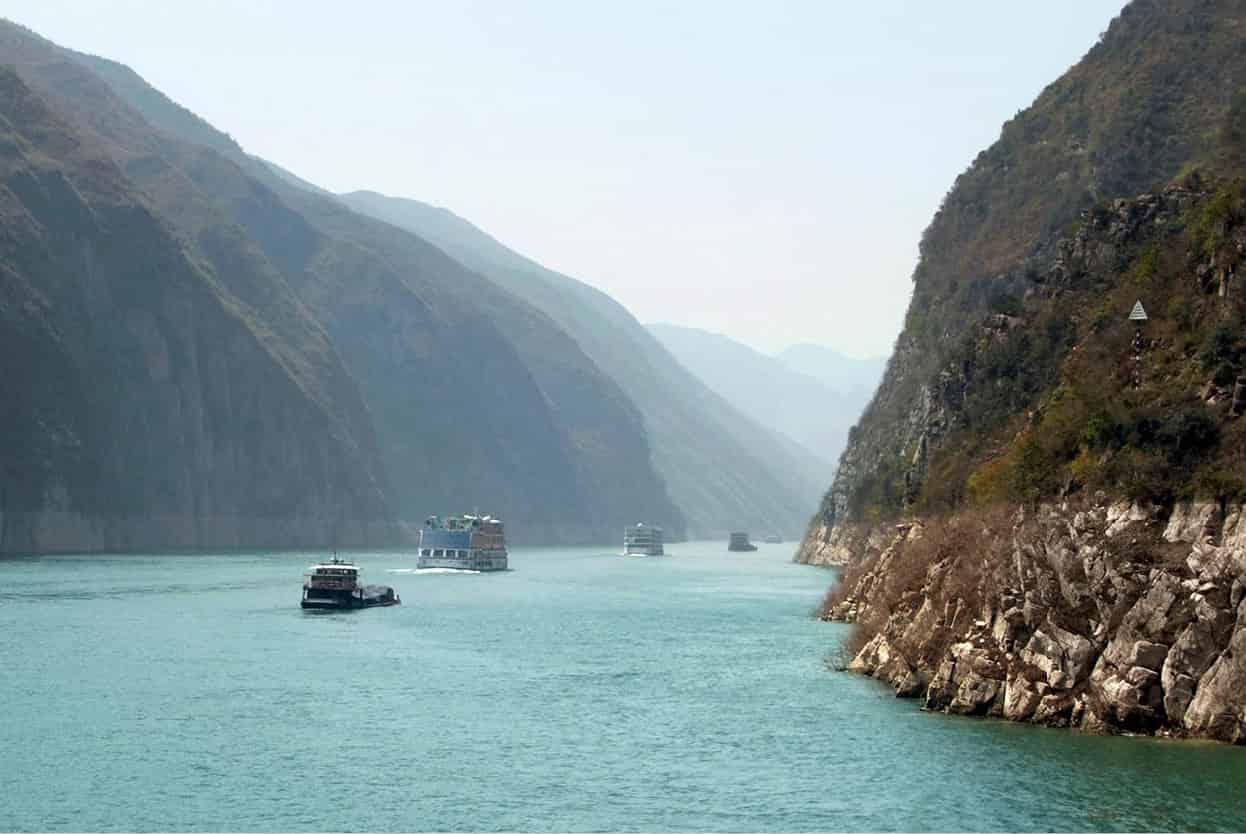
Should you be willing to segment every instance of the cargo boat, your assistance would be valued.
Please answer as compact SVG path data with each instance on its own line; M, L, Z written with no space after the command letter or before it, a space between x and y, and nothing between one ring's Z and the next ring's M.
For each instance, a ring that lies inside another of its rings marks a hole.
M335 557L329 561L313 565L310 569L303 587L301 607L305 609L351 609L388 606L400 604L401 600L392 587L381 585L362 585L359 568L350 562Z
M663 528L638 523L634 526L626 527L624 533L624 544L623 555L633 555L660 556L664 555L664 533Z
M443 518L436 516L429 517L421 530L417 568L441 568L487 572L508 570L508 561L503 522L490 516L464 515Z
M758 550L757 546L751 543L747 532L732 532L729 537L728 550L734 552L749 552Z

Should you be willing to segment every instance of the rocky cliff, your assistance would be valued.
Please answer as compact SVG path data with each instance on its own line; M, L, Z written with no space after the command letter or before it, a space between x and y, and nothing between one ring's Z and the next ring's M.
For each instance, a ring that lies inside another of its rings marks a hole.
M974 352L966 341L980 338L985 324L1003 342L1023 300L1043 290L1042 282L1061 257L1055 245L1091 211L1163 186L1194 165L1229 174L1242 171L1242 87L1246 82L1246 54L1240 47L1246 20L1236 0L1136 0L1128 5L1081 62L1043 91L1035 103L1004 125L999 141L981 153L955 183L922 238L911 304L881 385L849 439L834 480L807 532L800 558L812 562L843 558L844 524L876 522L920 506L930 472L938 470L937 456L967 460L972 435L995 428L1033 403L1036 395L1051 385L1056 364L1038 353L1051 347L1048 335L1029 331L1006 346L1018 356L1010 366L997 350L993 370L1002 383L996 402L965 408L962 381Z
M919 697L932 710L1100 730L1199 736L1246 744L1246 603L1246 471L1242 459L1246 382L1241 365L1238 260L1246 251L1246 209L1240 183L1216 189L1177 186L1091 211L1075 233L1054 243L1031 275L1036 288L1016 310L987 318L923 403L916 426L943 446L933 454L929 438L911 463L937 473L909 496L907 517L898 523L842 522L805 553L810 561L848 566L824 604L823 617L859 625L841 660L846 668L886 680L904 697ZM981 400L999 396L998 355L1009 355L1010 339L1065 308L1080 309L1045 352L1026 339L1031 374L1049 386L1026 396L1027 410L995 421ZM1125 322L1123 299L1140 293L1165 313L1142 326ZM1098 296L1117 322L1087 301Z
M921 698L929 710L1099 730L1198 736L1246 744L1246 505L1203 501L1182 502L1167 513L1153 506L1122 501L1110 504L1100 496L1006 514L977 514L897 526L882 551L851 570L847 583L827 600L826 618L861 624L863 645L846 667L892 684L899 696Z
M930 709L1105 730L1195 735L1242 743L1246 698L1242 693L1243 503L1246 499L1246 298L1239 283L1246 238L1246 58L1239 47L1245 19L1239 4L1217 0L1135 1L1082 61L1015 119L957 182L924 237L910 311L879 391L851 435L837 477L802 543L801 560L846 566L842 580L828 596L823 615L860 625L844 650L843 666L888 680L904 695L922 697ZM1147 310L1144 323L1127 318L1137 301Z

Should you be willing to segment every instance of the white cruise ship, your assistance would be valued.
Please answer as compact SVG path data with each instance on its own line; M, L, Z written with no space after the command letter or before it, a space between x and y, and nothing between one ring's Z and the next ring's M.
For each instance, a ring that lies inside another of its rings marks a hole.
M445 568L476 571L500 571L508 569L508 556L502 522L490 516L465 515L443 518L433 516L427 519L421 531L417 568Z
M664 555L662 528L639 523L624 529L624 546L623 555L633 555L660 556Z

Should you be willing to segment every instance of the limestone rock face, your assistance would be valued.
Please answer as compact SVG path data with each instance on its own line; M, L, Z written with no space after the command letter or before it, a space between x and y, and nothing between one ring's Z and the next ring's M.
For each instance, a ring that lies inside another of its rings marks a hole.
M1067 631L1051 623L1046 623L1043 628L1036 630L1019 654L1020 660L1043 672L1045 684L1055 689L1067 689L1076 681L1083 678L1093 658L1093 646L1088 638Z
M796 557L796 561L811 565L834 566L843 565L856 555L881 552L888 540L880 529L859 525L840 524L832 529L819 520L815 519Z
M1004 699L1004 669L989 651L967 641L954 645L931 681L926 694L926 708L964 715L1002 715Z
M1219 502L1209 501L1198 501L1178 504L1174 509L1163 534L1165 541L1193 543L1202 541L1210 532L1210 528L1219 515Z
M1203 677L1198 681L1194 695L1183 717L1183 727L1192 733L1238 744L1246 743L1246 623L1243 614L1244 607L1239 607L1236 628L1227 649L1220 654Z
M857 655L848 666L848 670L869 675L892 684L899 697L911 697L912 693L921 688L922 681L901 653L893 647L884 635L879 634Z
M889 682L901 697L922 697L926 709L1093 730L1199 736L1246 744L1246 541L1242 507L1200 502L1179 505L1164 519L1153 508L1099 499L1076 505L1046 506L1005 518L900 524L878 531L864 570L847 572L850 584L826 617L873 629L874 635L847 668ZM1174 543L1190 547L1185 557L1171 554ZM856 530L856 542L872 538ZM891 538L881 545L876 539L884 532Z

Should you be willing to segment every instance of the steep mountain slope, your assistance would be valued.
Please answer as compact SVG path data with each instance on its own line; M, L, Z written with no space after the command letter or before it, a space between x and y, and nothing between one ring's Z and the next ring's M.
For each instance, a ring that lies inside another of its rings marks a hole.
M836 551L831 534L842 521L893 516L919 496L934 457L966 461L960 442L944 447L947 438L960 428L964 438L980 433L983 417L965 413L962 359L987 316L1016 316L1025 297L1040 290L1049 265L1060 258L1055 246L1084 212L1104 198L1130 195L1162 185L1198 159L1223 158L1220 140L1234 97L1246 81L1246 53L1240 47L1246 28L1246 10L1230 0L1137 0L1129 5L1079 64L1045 90L1035 103L1004 126L1000 139L960 176L924 235L906 324L879 390L852 435L836 477L806 542L805 557L816 559ZM1012 398L993 407L993 414L1017 414L1053 381L1050 361L1027 361L1063 342L1058 321L1038 343L1018 344L1011 371L1022 379L1007 388Z
M668 324L651 324L646 327L688 369L741 412L798 443L823 462L826 471L830 472L843 448L848 431L868 401L868 394L853 386L851 394L833 389L817 379L795 371L777 358L765 355L720 334Z
M361 412L372 423L398 514L411 521L429 513L480 506L508 519L516 541L578 542L614 539L619 527L639 517L663 523L679 536L683 523L653 468L642 421L628 400L553 322L414 236L348 211L335 201L293 186L267 165L247 156L228 138L158 93L121 65L63 50L17 26L3 27L0 53L76 120L92 131L201 255L240 289L279 284L297 296L297 315L271 310L272 321L288 323L291 338L306 325L325 332L362 395ZM153 129L152 121L180 136Z
M1246 12L1241 2L1139 2L1129 5L1087 57L1006 127L1003 136L956 185L926 236L905 332L877 396L854 433L834 486L801 549L806 561L848 561L843 581L827 596L823 616L859 625L843 659L847 668L885 679L903 696L924 698L928 709L1106 731L1202 736L1246 744L1246 336L1246 301L1238 278L1246 249ZM1150 317L1140 324L1126 318L1139 300Z
M230 290L211 269L192 258L102 148L54 113L10 68L0 69L0 358L7 393L0 411L0 551L107 548L258 546L323 546L391 540L396 534L367 434L353 434L325 404L340 384L331 362L318 362L306 344L287 344L265 327L256 307Z
M978 420L977 437L949 436L939 453L956 446L958 458L939 458L916 504L927 510L890 533L877 532L881 552L865 546L826 605L826 617L859 623L853 668L888 680L904 695L924 697L927 708L1102 730L1197 735L1246 744L1246 438L1246 341L1241 328L1246 301L1234 278L1246 251L1246 179L1217 187L1190 176L1183 185L1092 211L1044 277L1043 287L1012 317L1002 317L984 329L964 367L964 411ZM1000 420L991 410L1024 393L1024 383L1052 379L1026 415ZM1025 343L1043 346L1023 357L1040 368L1020 384L994 384ZM1143 298L1156 315L1137 329L1124 318L1135 298ZM929 509L955 504L952 515Z
M643 415L654 452L654 462L669 487L672 498L686 516L691 535L720 536L733 528L778 529L789 535L803 527L803 509L815 505L828 469L798 446L745 417L681 366L633 316L607 295L569 277L547 269L508 248L464 220L447 211L415 201L356 191L341 198L355 209L416 232L556 320L635 403Z
M805 343L790 346L779 353L776 358L791 369L822 382L826 387L861 397L863 404L869 400L882 377L886 364L886 357L858 359L841 354L825 346Z
M579 449L599 452L596 465L583 454L576 456L582 483L617 490L605 503L616 515L657 520L678 534L686 518L692 534L717 536L738 525L794 532L803 527L806 508L815 504L827 471L797 446L742 417L677 364L628 312L603 293L546 269L507 248L452 213L410 201L359 193L341 197L352 208L420 236L523 301L493 301L495 310L523 309L525 301L555 321L579 346L557 351L570 357L580 351L606 375L597 402L619 402L618 390L640 411L646 436L636 440L634 428L618 416L600 420L579 435L598 439L579 443ZM341 215L323 200L324 192L273 164L248 156L230 139L152 89L128 68L97 57L68 53L106 81L148 120L184 139L221 149L250 175L330 233L365 240L370 248L383 239L392 250L391 262L409 256L410 239L387 236L368 223ZM442 282L462 290L472 304L491 296L470 278ZM508 336L533 330L521 317L504 322L503 332ZM534 356L519 348L530 366L549 359L548 352ZM577 391L572 374L566 388Z

